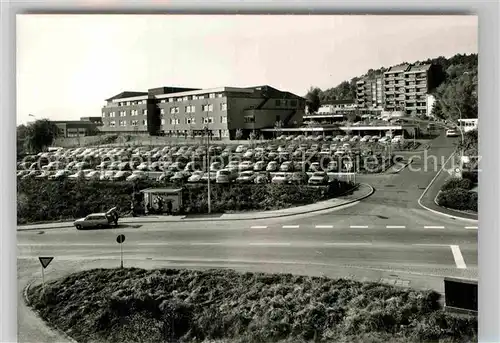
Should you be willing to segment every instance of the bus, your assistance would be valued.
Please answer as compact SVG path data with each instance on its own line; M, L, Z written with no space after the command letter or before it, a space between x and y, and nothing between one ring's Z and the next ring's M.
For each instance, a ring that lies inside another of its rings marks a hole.
M459 128L462 130L463 130L464 133L467 132L478 129L478 120L477 118L474 118L470 119L458 119Z

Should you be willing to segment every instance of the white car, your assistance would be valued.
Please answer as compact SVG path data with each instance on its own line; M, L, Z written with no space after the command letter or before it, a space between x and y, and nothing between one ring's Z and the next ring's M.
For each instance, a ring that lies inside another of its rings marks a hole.
M210 166L210 171L217 171L222 169L223 167L221 163L219 162L213 162Z
M378 142L384 144L388 143L392 140L391 139L389 136L385 136L381 138L380 138Z
M250 161L245 161L241 163L240 163L238 167L239 171L253 170L254 164Z
M226 169L222 169L218 171L217 170L216 179L216 183L230 183L236 179L237 177L237 172L233 170Z
M85 178L89 180L100 180L101 174L101 172L99 171L91 171L85 175Z
M131 174L131 172L127 171L119 171L113 176L113 180L118 181L126 180Z
M459 136L459 132L457 130L453 129L450 129L446 130L446 137L457 137Z
M141 171L145 171L149 169L148 163L147 162L143 162L139 164L136 168L136 169Z
M231 161L226 165L225 169L227 169L231 171L238 171L239 169L239 162L237 161Z
M235 152L238 153L242 153L246 151L246 147L244 145L240 145L236 148Z
M279 165L278 162L274 161L270 161L272 162L269 162L266 168L266 171L269 172L273 172L278 170L279 169Z
M79 170L79 171L73 174L68 176L69 179L73 179L84 178L86 173L82 170Z
M366 135L359 141L364 142L369 142L372 137L370 135Z
M271 183L289 183L290 179L290 177L288 174L280 172L281 173L276 173L272 179L271 178Z
M350 140L351 138L350 136L346 135L344 136L339 140L342 142L346 142Z
M204 174L204 172L202 171L194 171L192 175L189 177L187 181L190 183L193 183L200 182L202 177Z
M244 153L243 158L247 158L249 159L253 157L254 156L254 152L252 150L248 150Z
M348 141L353 142L358 142L360 139L360 137L358 136L354 136Z
M115 172L113 171L107 171L103 173L102 173L100 177L101 182L102 181L105 180L111 180L115 174Z
M137 170L133 172L132 175L128 176L126 179L128 181L133 181L147 179L147 175L144 171L138 170Z

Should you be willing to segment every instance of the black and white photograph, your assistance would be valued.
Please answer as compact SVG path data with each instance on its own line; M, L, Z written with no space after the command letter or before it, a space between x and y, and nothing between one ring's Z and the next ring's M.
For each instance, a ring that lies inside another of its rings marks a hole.
M478 178L480 171L478 77L478 15L391 15L41 14L23 14L16 17L17 334L19 343L148 343L356 343L461 343L478 342Z

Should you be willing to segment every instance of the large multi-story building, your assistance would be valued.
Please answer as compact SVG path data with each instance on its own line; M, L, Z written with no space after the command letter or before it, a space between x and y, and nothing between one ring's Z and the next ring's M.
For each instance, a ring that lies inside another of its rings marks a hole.
M385 98L384 105L384 109L388 111L399 111L404 112L405 108L405 72L410 68L410 64L403 64L391 67L384 73L384 92Z
M370 78L364 78L357 81L356 86L356 103L360 109L373 109L382 108L384 100L383 83L383 79L380 75L380 77Z
M201 136L207 128L212 136L219 138L234 138L238 129L242 131L243 137L247 137L251 132L274 127L278 121L282 127L300 126L305 108L305 99L289 92L283 92L269 86L258 86L245 88L225 87L210 89L202 89L165 87L150 89L146 92L123 92L109 99L102 110L103 126L100 131L107 132L136 133L148 133L152 135L185 136Z

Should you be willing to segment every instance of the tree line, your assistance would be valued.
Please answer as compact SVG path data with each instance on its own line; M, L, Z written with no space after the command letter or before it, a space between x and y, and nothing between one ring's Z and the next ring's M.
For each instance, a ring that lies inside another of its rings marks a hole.
M437 117L443 119L455 120L460 117L465 118L477 118L478 112L478 54L457 54L452 57L448 58L442 56L421 61L416 61L408 64L433 64L437 66L435 76L438 82L430 92L437 99L432 114ZM377 76L381 76L388 68L382 67L377 69L370 69L363 75L342 82L335 87L323 90L318 87L310 87L305 97L307 100L308 110L310 114L316 112L321 105L336 100L345 100L356 99L356 82L363 78L373 78Z

